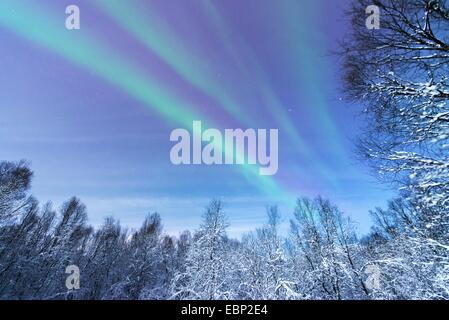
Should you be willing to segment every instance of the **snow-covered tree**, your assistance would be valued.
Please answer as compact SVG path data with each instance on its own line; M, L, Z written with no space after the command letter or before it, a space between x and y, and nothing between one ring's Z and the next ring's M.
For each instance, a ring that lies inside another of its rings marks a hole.
M80 268L83 273L83 280L85 291L84 299L101 299L107 297L109 291L116 283L121 281L125 270L129 262L130 252L127 242L127 231L122 229L119 222L110 217L105 220L104 224L100 229L96 231L90 239L85 251Z
M240 268L243 272L241 276L240 294L243 298L259 300L273 300L296 299L302 297L296 290L295 283L291 281L291 270L285 250L285 240L279 233L279 227L281 216L276 206L267 208L268 223L254 232L248 234L243 237L239 258L239 264Z
M295 219L291 220L291 242L294 248L295 260L299 266L296 270L297 279L297 285L302 292L315 299L365 299L369 293L363 281L363 266L361 258L361 251L351 221L343 216L342 212L328 201L321 198L315 200L303 199L298 200L294 215Z
M206 210L203 216L203 221L199 230L195 235L186 257L186 262L185 271L176 274L174 279L173 298L182 299L203 299L207 300L222 299L231 299L233 295L229 281L228 282L231 266L228 257L231 253L227 249L227 239L226 230L228 226L227 217L223 209L223 203L218 200L213 200Z
M445 0L381 0L375 1L381 12L379 30L367 30L364 17L359 14L373 1L356 0L352 9L352 32L344 46L346 94L349 99L364 106L367 121L366 130L359 144L361 153L372 165L382 178L400 187L401 198L390 202L387 210L377 209L374 213L376 225L368 242L367 259L376 261L382 268L384 290L379 296L390 298L413 298L424 299L447 298L448 285L449 211L449 97L448 69L449 61L449 8Z
M429 227L440 227L449 223L449 86L448 78L449 50L449 9L445 0L379 0L374 2L380 9L380 30L367 30L364 16L360 14L369 5L373 4L371 0L356 0L351 14L352 32L344 47L346 93L349 99L364 106L367 122L366 131L359 145L361 152L386 179L398 183L406 196L420 201L425 208L421 213L428 215Z
M32 198L27 195L27 191L29 190L32 176L32 172L24 160L17 163L7 162L0 162L0 226L13 222L17 219L28 206L33 206L34 202Z
M449 299L449 271L449 247L434 239L425 231L425 222L421 221L420 208L402 199L390 201L387 209L378 208L372 212L375 224L372 233L362 241L366 249L364 253L365 257L365 263L378 265L380 272L380 288L373 293L374 297L384 299Z

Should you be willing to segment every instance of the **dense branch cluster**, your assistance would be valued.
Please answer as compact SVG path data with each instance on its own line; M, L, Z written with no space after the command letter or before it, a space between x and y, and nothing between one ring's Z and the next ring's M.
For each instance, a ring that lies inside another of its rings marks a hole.
M362 154L387 178L400 183L404 191L409 193L409 197L417 197L430 210L449 210L449 84L448 80L449 54L449 9L446 0L388 0L374 1L380 8L380 30L368 31L364 25L364 17L360 15L364 7L372 1L358 0L352 10L352 34L344 45L345 73L345 81L347 97L357 103L364 105L367 120L366 133L360 143ZM437 220L434 225L449 222Z
M446 0L356 0L349 14L352 18L352 32L343 45L345 91L349 100L363 106L367 121L364 134L359 143L360 154L369 161L375 170L382 178L400 187L401 198L391 202L387 211L377 209L374 214L378 225L391 235L382 234L390 241L391 252L381 253L390 259L390 267L396 268L395 263L407 262L408 270L415 273L421 281L428 281L429 286L447 293L445 283L448 279L449 209L449 95L449 7ZM380 8L380 30L367 30L360 12L372 2ZM435 281L431 280L418 259L429 254L428 264L436 271ZM405 287L414 287L414 282L405 276L401 281ZM372 248L377 252L386 249L382 246Z

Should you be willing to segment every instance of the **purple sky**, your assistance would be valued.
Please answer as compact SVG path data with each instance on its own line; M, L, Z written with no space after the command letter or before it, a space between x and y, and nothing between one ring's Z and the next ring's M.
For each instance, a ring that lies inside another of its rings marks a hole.
M277 194L265 193L244 178L241 168L230 166L173 166L170 161L170 132L179 126L179 116L165 117L160 114L171 105L153 105L139 101L127 85L133 80L123 72L131 69L155 86L145 86L151 98L166 94L176 102L175 106L201 116L198 120L210 120L220 128L279 128L279 170L273 180L298 196L327 196L359 223L359 231L366 232L370 225L368 210L383 204L393 193L369 175L369 169L354 159L353 142L363 124L357 106L350 106L341 101L338 59L331 53L345 33L344 9L349 1L258 1L254 0L236 1L128 1L125 10L111 1L28 1L20 7L15 1L4 1L0 6L0 160L29 159L35 172L33 192L41 201L51 200L57 205L74 194L88 205L90 222L97 226L108 214L118 218L125 225L137 228L148 212L159 211L167 232L174 234L185 228L197 228L204 207L211 198L224 198L231 223L230 234L235 237L265 222L265 206L279 204L286 225L294 205L281 200ZM77 4L81 11L81 30L65 30L65 6ZM95 65L114 65L109 61L119 61L112 72L118 83L111 83ZM78 42L85 45L80 56L68 48ZM302 153L294 134L303 141L309 153ZM59 30L46 29L42 24L47 22Z

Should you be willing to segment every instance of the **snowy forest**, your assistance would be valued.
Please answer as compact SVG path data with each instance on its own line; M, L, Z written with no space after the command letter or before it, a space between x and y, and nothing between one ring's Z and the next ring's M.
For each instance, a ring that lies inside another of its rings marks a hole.
M156 213L148 215L139 230L128 230L112 218L107 218L101 227L93 228L87 224L87 209L78 198L69 199L58 211L49 204L40 204L31 194L32 170L27 162L0 161L0 299L241 299L248 300L281 299L360 300L383 299L449 299L449 33L449 8L446 0L356 0L348 13L351 29L340 50L343 90L348 101L366 120L366 126L357 143L357 154L381 181L397 189L397 198L385 202L384 208L372 208L373 225L371 232L363 237L357 235L353 221L328 200L319 196L315 199L299 198L290 220L290 232L284 236L279 230L281 214L276 206L267 208L265 225L237 240L227 237L228 220L226 214L226 204L213 199L203 213L202 225L194 232L186 231L176 237L164 234L160 216ZM380 8L380 30L367 30L365 8L373 3ZM68 290L65 285L68 265L77 265L81 271L80 290Z

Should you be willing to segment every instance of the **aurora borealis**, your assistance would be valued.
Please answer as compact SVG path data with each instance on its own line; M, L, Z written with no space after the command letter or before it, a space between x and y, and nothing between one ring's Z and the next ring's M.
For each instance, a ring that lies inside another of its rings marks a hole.
M199 209L212 197L223 197L228 204L232 233L236 235L264 221L264 206L278 203L284 215L290 214L295 196L324 196L330 198L361 223L362 231L369 227L368 210L382 203L390 192L369 176L369 169L354 160L352 142L362 124L355 108L340 101L337 58L331 54L345 30L342 14L347 0L223 1L121 0L25 1L3 0L0 4L0 160L29 159L36 173L34 189L40 198L62 200L76 194L86 203L93 223L99 223L106 215L112 215L131 227L140 223L147 212L157 210L163 216L168 231L176 234L180 229L197 225ZM279 172L274 176L260 176L255 166L174 166L169 162L170 132L177 127L190 128L195 119L215 128L279 128ZM65 28L65 7L70 4L79 5L81 13L81 30L69 30Z

